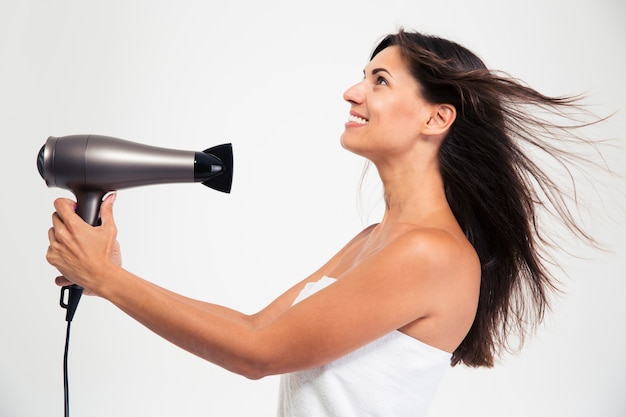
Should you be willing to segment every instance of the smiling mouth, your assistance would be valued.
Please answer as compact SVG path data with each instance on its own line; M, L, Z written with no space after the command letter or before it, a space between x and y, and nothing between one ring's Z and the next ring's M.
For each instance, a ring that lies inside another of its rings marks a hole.
M367 124L368 122L368 120L351 114L349 117L349 122L353 122L359 124Z

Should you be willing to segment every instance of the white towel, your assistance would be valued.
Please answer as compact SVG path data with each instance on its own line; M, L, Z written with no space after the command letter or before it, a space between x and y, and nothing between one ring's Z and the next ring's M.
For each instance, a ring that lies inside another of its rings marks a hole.
M278 412L278 417L355 417L378 416L383 417L426 416L438 385L450 362L450 354L419 341L399 331L394 331L345 356L318 368L281 375ZM307 284L295 301L294 304L335 282L334 278L324 277L318 281Z

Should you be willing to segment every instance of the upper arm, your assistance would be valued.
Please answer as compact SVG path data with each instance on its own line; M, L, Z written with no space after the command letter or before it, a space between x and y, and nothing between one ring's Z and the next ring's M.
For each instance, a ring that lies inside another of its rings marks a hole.
M346 354L386 334L420 318L427 317L433 310L432 296L443 288L454 271L454 259L458 245L453 238L440 232L430 233L416 232L403 235L346 272L333 284L286 310L258 331L258 347L262 355L268 359L267 368L268 373L280 373L319 366Z

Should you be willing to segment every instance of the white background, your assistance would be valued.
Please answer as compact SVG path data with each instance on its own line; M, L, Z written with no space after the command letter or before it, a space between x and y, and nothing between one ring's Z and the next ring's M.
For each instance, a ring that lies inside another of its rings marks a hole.
M120 191L115 211L127 269L170 289L249 312L257 311L294 282L308 275L365 225L357 209L357 189L363 161L340 148L338 140L349 111L340 94L360 78L370 50L381 36L402 26L451 38L476 51L490 67L504 70L550 95L588 93L588 103L601 114L619 112L596 133L602 138L617 138L619 147L625 147L626 115L621 111L626 90L626 4L620 0L434 1L250 1L97 1L89 0L7 1L0 2L0 117L2 200L0 222L2 237L0 324L0 417L62 415L62 357L65 332L64 311L58 306L59 290L52 282L56 272L44 260L54 197L71 195L68 191L47 188L35 169L36 154L48 136L95 133L171 148L199 150L225 142L233 142L236 168L232 195L223 195L197 184L155 186ZM457 367L448 371L433 405L431 416L626 416L626 281L623 181L599 176L597 183L612 190L604 203L589 200L595 211L591 223L597 237L606 242L612 252L583 251L586 259L562 257L564 290L547 321L519 355L505 357L495 369L479 370ZM275 410L277 377L252 382L203 361L163 341L101 299L82 299L73 324L70 357L71 410L73 416L272 416ZM606 157L619 168L624 160L612 151Z

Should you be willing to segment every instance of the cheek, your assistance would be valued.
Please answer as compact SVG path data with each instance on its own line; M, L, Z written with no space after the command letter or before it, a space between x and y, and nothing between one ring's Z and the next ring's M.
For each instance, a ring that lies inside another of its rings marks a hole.
M411 94L400 97L395 104L395 110L400 117L411 120L416 122L420 117L423 117L427 106L416 96Z
M405 100L399 100L394 108L394 111L396 115L395 120L398 125L402 125L407 129L416 133L419 133L422 125L429 117L429 109L423 102L417 99L417 97L410 96L403 99Z
M390 97L386 100L377 104L375 114L379 115L383 118L400 123L409 124L417 120L424 107L415 97L408 95L401 95Z
M394 106L390 106L385 122L381 124L384 128L383 134L390 139L396 137L399 139L408 137L413 138L419 133L419 120L420 116L419 112L406 103L400 102Z

